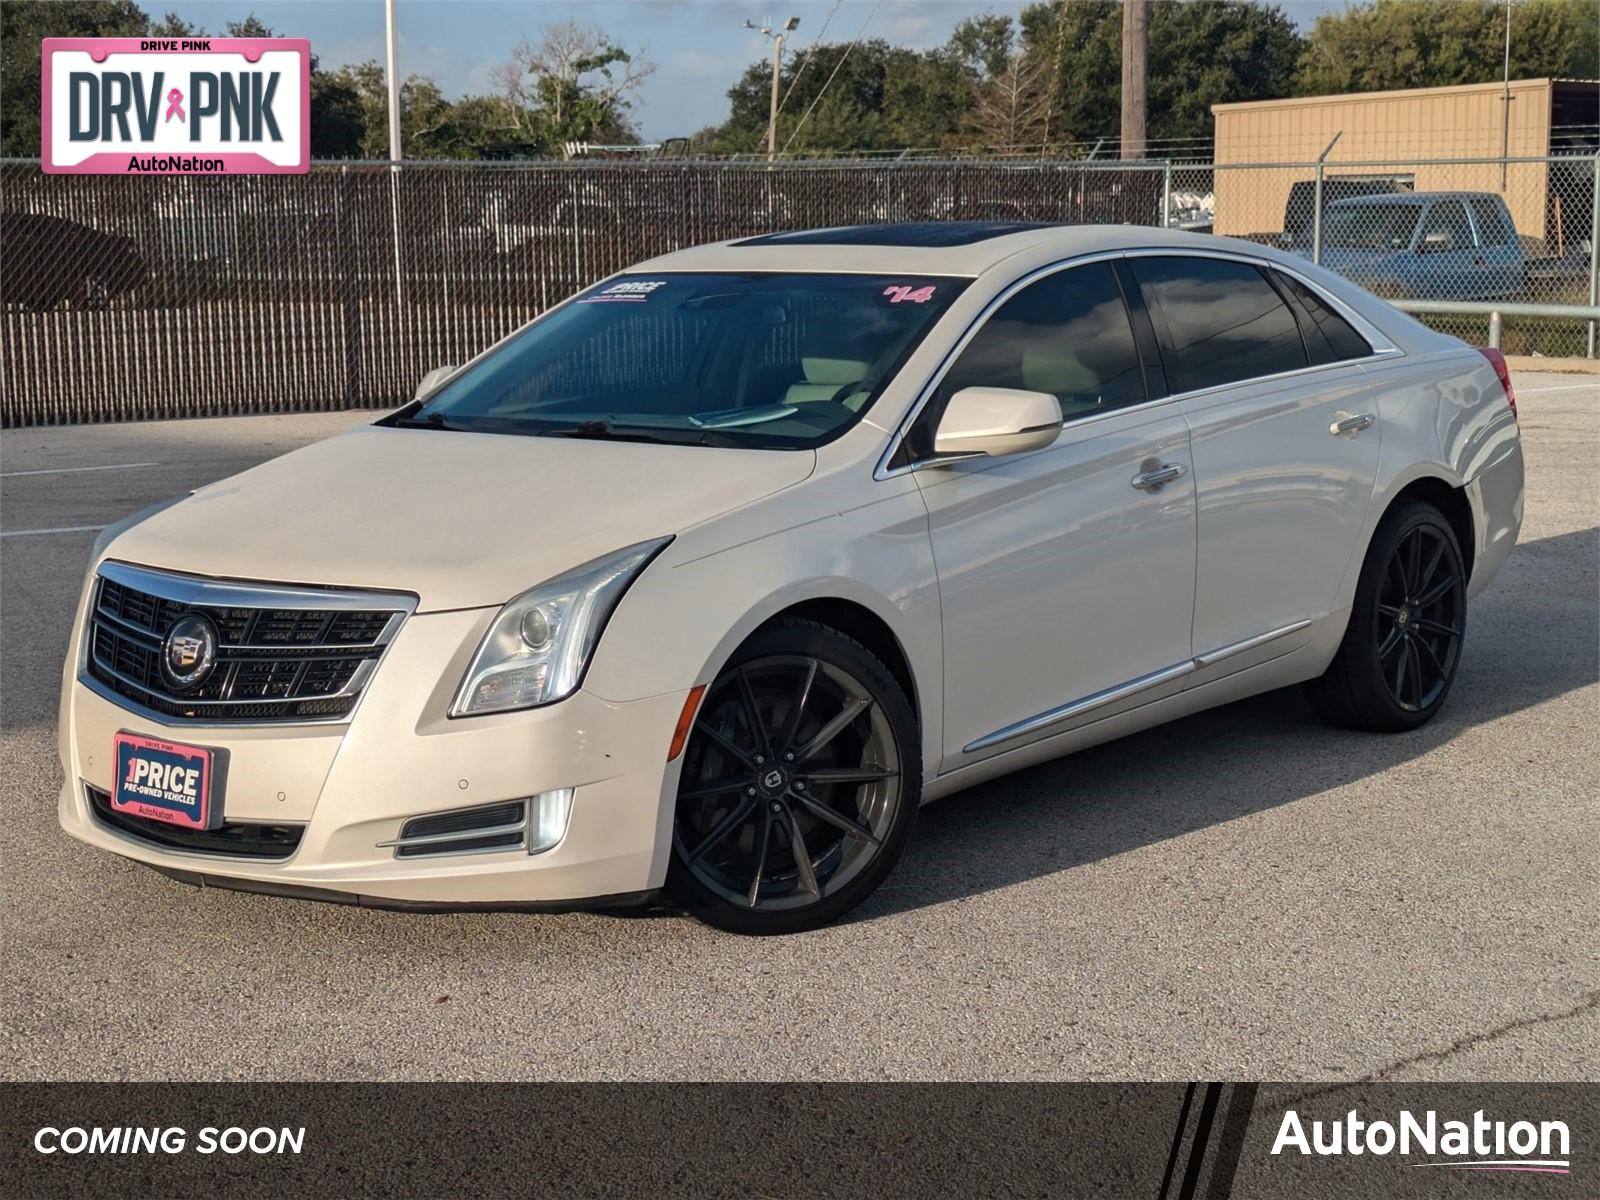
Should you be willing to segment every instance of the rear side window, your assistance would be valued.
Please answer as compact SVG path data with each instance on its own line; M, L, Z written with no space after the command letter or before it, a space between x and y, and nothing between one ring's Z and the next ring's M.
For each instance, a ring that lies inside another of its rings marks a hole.
M1308 320L1303 330L1312 365L1366 357L1372 354L1372 347L1353 327L1331 308L1318 293L1290 275L1274 271L1275 278L1297 303Z
M1422 234L1423 238L1442 233L1448 236L1450 247L1457 250L1469 249L1473 244L1472 234L1464 204L1459 200L1448 200L1434 204L1425 218Z
M1474 198L1471 203L1482 244L1490 246L1501 246L1509 244L1511 240L1510 232L1507 228L1503 213L1499 206L1485 198Z
M1129 259L1129 264L1151 311L1160 317L1157 326L1169 374L1176 377L1176 390L1191 391L1307 367L1308 359L1294 313L1258 269L1250 264L1214 258L1156 257Z

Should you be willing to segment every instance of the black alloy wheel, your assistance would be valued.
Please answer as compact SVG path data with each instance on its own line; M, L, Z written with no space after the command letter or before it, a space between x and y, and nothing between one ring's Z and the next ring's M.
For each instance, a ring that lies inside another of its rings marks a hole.
M1308 695L1318 712L1331 723L1349 728L1396 732L1414 729L1429 720L1442 704L1459 667L1465 637L1468 577L1458 543L1450 524L1436 508L1421 502L1408 502L1384 516L1363 565L1346 634L1326 673L1306 686Z
M810 622L785 621L759 633L738 652L703 696L684 756L674 820L671 888L690 910L713 925L745 933L792 933L830 922L865 898L889 872L909 835L920 793L920 751L909 703L885 667L863 647L843 635Z

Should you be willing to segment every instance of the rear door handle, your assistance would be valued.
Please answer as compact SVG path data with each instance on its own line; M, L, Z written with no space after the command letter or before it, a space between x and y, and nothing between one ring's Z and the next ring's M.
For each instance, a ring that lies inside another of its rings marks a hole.
M1334 421L1329 427L1329 432L1336 436L1356 433L1371 427L1375 422L1375 416L1369 412L1355 415L1344 416Z
M1155 490L1185 475L1185 466L1169 463L1152 470L1142 472L1134 476L1130 482L1135 489L1147 491Z

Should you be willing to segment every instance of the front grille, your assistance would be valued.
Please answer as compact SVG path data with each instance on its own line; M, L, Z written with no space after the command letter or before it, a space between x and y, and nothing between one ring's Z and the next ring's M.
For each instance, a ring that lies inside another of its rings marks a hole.
M106 691L166 719L242 723L338 720L349 716L379 658L412 606L406 599L385 595L238 585L161 574L107 562L97 579L87 635L86 673ZM163 672L164 639L179 620L195 615L206 617L216 632L215 661L208 673L186 687Z
M109 793L85 784L85 790L95 816L104 824L148 844L164 849L262 859L286 859L294 853L303 836L303 826L294 824L228 823L211 830L192 830L115 811L111 806Z

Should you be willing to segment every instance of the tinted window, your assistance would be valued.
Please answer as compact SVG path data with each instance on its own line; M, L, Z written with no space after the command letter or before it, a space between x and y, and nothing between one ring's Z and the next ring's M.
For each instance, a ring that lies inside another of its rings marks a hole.
M1370 344L1326 303L1318 293L1287 274L1275 272L1277 279L1300 306L1309 323L1305 330L1307 346L1314 364L1365 357L1373 353Z
M1129 263L1151 309L1162 318L1164 355L1178 390L1190 391L1301 368L1309 364L1295 316L1262 274L1252 265L1218 258L1132 258Z
M617 432L633 439L793 448L817 444L856 421L932 325L967 284L964 280L906 276L707 273L623 277L604 282L520 333L450 382L404 419L474 432L592 436Z
M1433 205L1425 219L1422 232L1424 240L1431 234L1442 233L1449 235L1453 249L1469 249L1473 243L1465 206L1460 200L1449 200Z
M913 433L911 451L918 458L931 452L932 434L950 395L966 386L988 386L1047 392L1055 396L1067 421L1141 402L1147 395L1129 316L1111 264L1097 263L1049 275L1014 295L987 320L948 372Z
M1483 245L1500 246L1509 244L1511 239L1510 232L1506 227L1502 211L1493 201L1485 198L1477 198L1470 201Z

